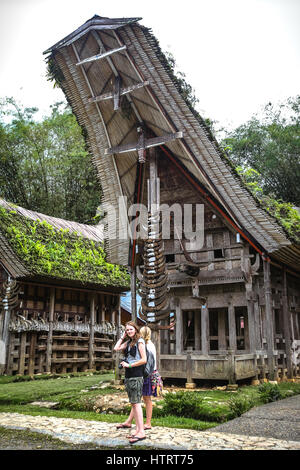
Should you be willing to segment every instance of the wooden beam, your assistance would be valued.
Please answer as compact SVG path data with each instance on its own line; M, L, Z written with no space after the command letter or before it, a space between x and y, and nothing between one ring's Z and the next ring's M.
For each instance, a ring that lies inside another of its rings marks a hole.
M183 135L182 131L174 133L166 134L162 136L146 139L145 138L144 148L150 148L158 146L163 145L168 142L177 139L182 139ZM105 150L105 155L111 155L136 151L141 149L139 142L134 142L136 143L131 143L117 146L109 148Z
M120 105L120 101L121 83L121 79L119 75L118 74L115 78L114 89L114 93L113 97L114 103L114 111L116 111L119 109Z
M95 55L88 58L82 60L76 63L77 66L82 65L86 63L92 62L97 60L101 60L110 56L127 48L125 44L124 46L104 52L105 53Z
M120 96L130 93L136 90L146 86L149 85L149 81L144 81L144 82L124 88L120 89ZM113 99L114 97L114 93L110 92L103 94L90 98L87 100L89 103L94 102L104 101L106 100Z

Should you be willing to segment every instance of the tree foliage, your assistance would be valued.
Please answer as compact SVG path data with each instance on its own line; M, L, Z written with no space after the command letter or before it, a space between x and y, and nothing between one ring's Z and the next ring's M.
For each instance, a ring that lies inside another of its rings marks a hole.
M252 168L260 174L260 185L263 192L271 197L300 206L300 187L299 183L300 177L300 96L291 97L285 102L275 106L270 103L265 106L262 116L255 115L250 120L233 131L228 133L223 141L222 145L235 165L244 168Z
M91 162L91 157L86 148L80 127L70 109L59 102L51 107L51 115L44 118L38 123L34 118L38 110L34 108L24 108L16 103L13 98L7 98L0 103L0 197L26 208L54 216L83 223L92 221L101 198L101 189Z
M296 208L294 207L292 203L286 202L280 199L276 199L270 195L265 194L261 186L263 179L259 172L249 167L238 166L236 169L246 185L259 202L261 206L275 218L280 223L287 233L295 242L300 243L300 214Z

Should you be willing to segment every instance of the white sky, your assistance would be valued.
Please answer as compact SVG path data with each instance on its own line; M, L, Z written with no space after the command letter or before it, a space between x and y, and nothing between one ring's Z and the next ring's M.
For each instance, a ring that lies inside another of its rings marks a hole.
M185 0L152 0L148 2L141 0L116 0L108 2L97 0L0 0L0 97L12 96L26 106L36 106L46 115L49 111L49 106L56 101L64 99L61 90L53 90L53 85L46 80L46 69L43 52L96 14L109 17L142 17L141 24L151 27L163 50L172 52L176 60L178 69L186 74L186 79L193 87L199 100L198 109L203 117L209 117L227 127L242 124L268 102L275 102L300 93L300 0Z

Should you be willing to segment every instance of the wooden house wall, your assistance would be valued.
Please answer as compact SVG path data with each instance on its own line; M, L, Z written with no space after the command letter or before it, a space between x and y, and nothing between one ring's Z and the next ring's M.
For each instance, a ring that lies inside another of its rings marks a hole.
M118 331L118 324L120 314L119 303L119 294L113 293L101 293L78 289L21 283L20 286L18 307L11 312L10 329L6 369L5 373L12 375L17 374L58 373L79 372L91 369L95 370L110 369L114 367L114 362L112 350Z
M257 259L256 251L245 241L237 238L233 230L187 181L177 168L168 161L161 153L158 160L158 169L160 180L161 204L175 204L204 204L204 243L201 247L194 246L195 251L189 253L192 259L201 265L198 276L192 277L178 269L179 265L188 264L181 247L172 230L170 240L164 240L164 244L170 283L170 298L172 313L167 325L175 315L176 323L174 329L161 331L160 351L162 372L166 377L186 374L187 367L186 360L189 355L193 356L193 365L195 378L223 378L228 376L228 353L244 359L236 362L236 377L243 378L248 376L271 377L273 367L277 376L295 375L300 367L293 363L288 366L288 358L293 340L299 340L300 283L298 278L288 273L285 293L283 268L277 268L272 265L270 272L270 292L266 298L266 284L263 261L260 256L259 268L251 277L248 286L242 268L242 261L248 259L253 267ZM271 307L271 324L266 309L266 301ZM198 284L198 292L195 297L195 280ZM206 367L199 362L208 361ZM269 355L273 355L272 362Z

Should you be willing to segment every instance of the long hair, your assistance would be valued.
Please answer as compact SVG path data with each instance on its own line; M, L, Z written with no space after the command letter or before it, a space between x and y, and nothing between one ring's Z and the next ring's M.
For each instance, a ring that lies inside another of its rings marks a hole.
M147 344L149 340L150 342L151 336L151 330L148 326L144 326L140 329L140 333L144 339L146 344Z
M141 337L139 326L134 322L133 321L129 321L125 323L125 328L126 330L126 326L129 325L135 328L135 334L133 338L131 339L127 334L124 339L123 339L121 344L129 340L133 342L133 345L135 345L140 337Z

